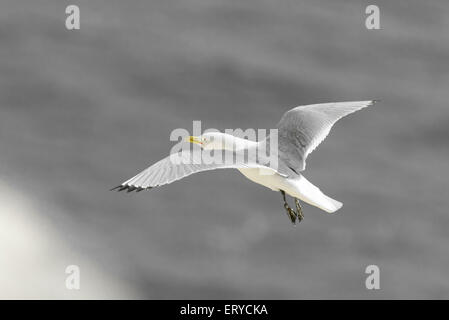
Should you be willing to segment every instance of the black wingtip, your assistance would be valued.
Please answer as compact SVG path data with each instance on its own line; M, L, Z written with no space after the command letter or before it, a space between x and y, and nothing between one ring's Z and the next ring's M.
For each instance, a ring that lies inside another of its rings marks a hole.
M133 191L137 189L137 187L133 186L129 186L127 190L128 193Z
M112 191L116 190L119 192L126 190L129 193L134 191L139 192L143 191L144 190L149 190L153 188L154 187L149 187L145 188L141 187L137 187L132 185L120 185L116 187L115 187L109 190Z
M130 187L127 185L121 185L117 186L109 190L112 191L117 190L119 192L127 189Z

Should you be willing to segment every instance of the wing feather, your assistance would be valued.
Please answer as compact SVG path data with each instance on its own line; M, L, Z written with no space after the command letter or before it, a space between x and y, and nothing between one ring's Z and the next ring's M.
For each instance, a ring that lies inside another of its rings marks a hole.
M257 163L257 161L245 160L242 158L237 157L234 159L243 159L240 163L233 163L229 164L225 163L215 163L207 164L203 162L199 163L195 163L194 159L198 162L198 153L188 151L187 149L179 153L171 155L159 161L111 190L119 189L118 191L126 190L129 191L139 191L171 183L195 173L217 169L232 168L263 168L275 171L275 170Z
M340 102L300 106L292 109L284 114L277 126L278 132L279 157L292 171L299 172L305 169L307 156L326 138L334 124L340 119L349 114L366 107L375 103L375 99L368 101Z

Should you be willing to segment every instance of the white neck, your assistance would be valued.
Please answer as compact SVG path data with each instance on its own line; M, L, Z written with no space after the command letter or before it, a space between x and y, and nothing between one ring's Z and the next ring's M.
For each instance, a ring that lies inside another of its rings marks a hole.
M234 151L239 151L248 149L252 147L257 147L257 142L252 141L245 139L240 138L230 135L226 135L224 139L223 149L225 150Z
M248 149L252 147L256 147L258 143L253 141L236 137L234 139L235 149L236 151Z

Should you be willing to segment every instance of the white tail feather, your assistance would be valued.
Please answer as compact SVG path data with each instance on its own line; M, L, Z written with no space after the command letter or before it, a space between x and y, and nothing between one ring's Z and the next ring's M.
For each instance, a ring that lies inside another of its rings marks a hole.
M321 207L320 205L320 208L329 213L333 213L340 209L343 205L344 204L340 202L327 196L323 194L323 195L325 198L327 205Z
M298 178L293 180L291 179L287 180L290 187L285 191L292 196L296 197L305 202L309 204L317 207L329 213L333 213L341 208L343 204L340 202L327 196L317 187L307 180L303 175Z

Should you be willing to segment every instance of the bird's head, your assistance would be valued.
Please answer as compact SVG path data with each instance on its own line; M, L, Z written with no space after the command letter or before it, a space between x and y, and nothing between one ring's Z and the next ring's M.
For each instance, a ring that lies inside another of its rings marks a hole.
M233 144L235 137L231 135L218 132L210 132L204 134L200 136L188 136L186 140L191 143L200 145L203 149L208 150L222 150L230 148L232 149Z

